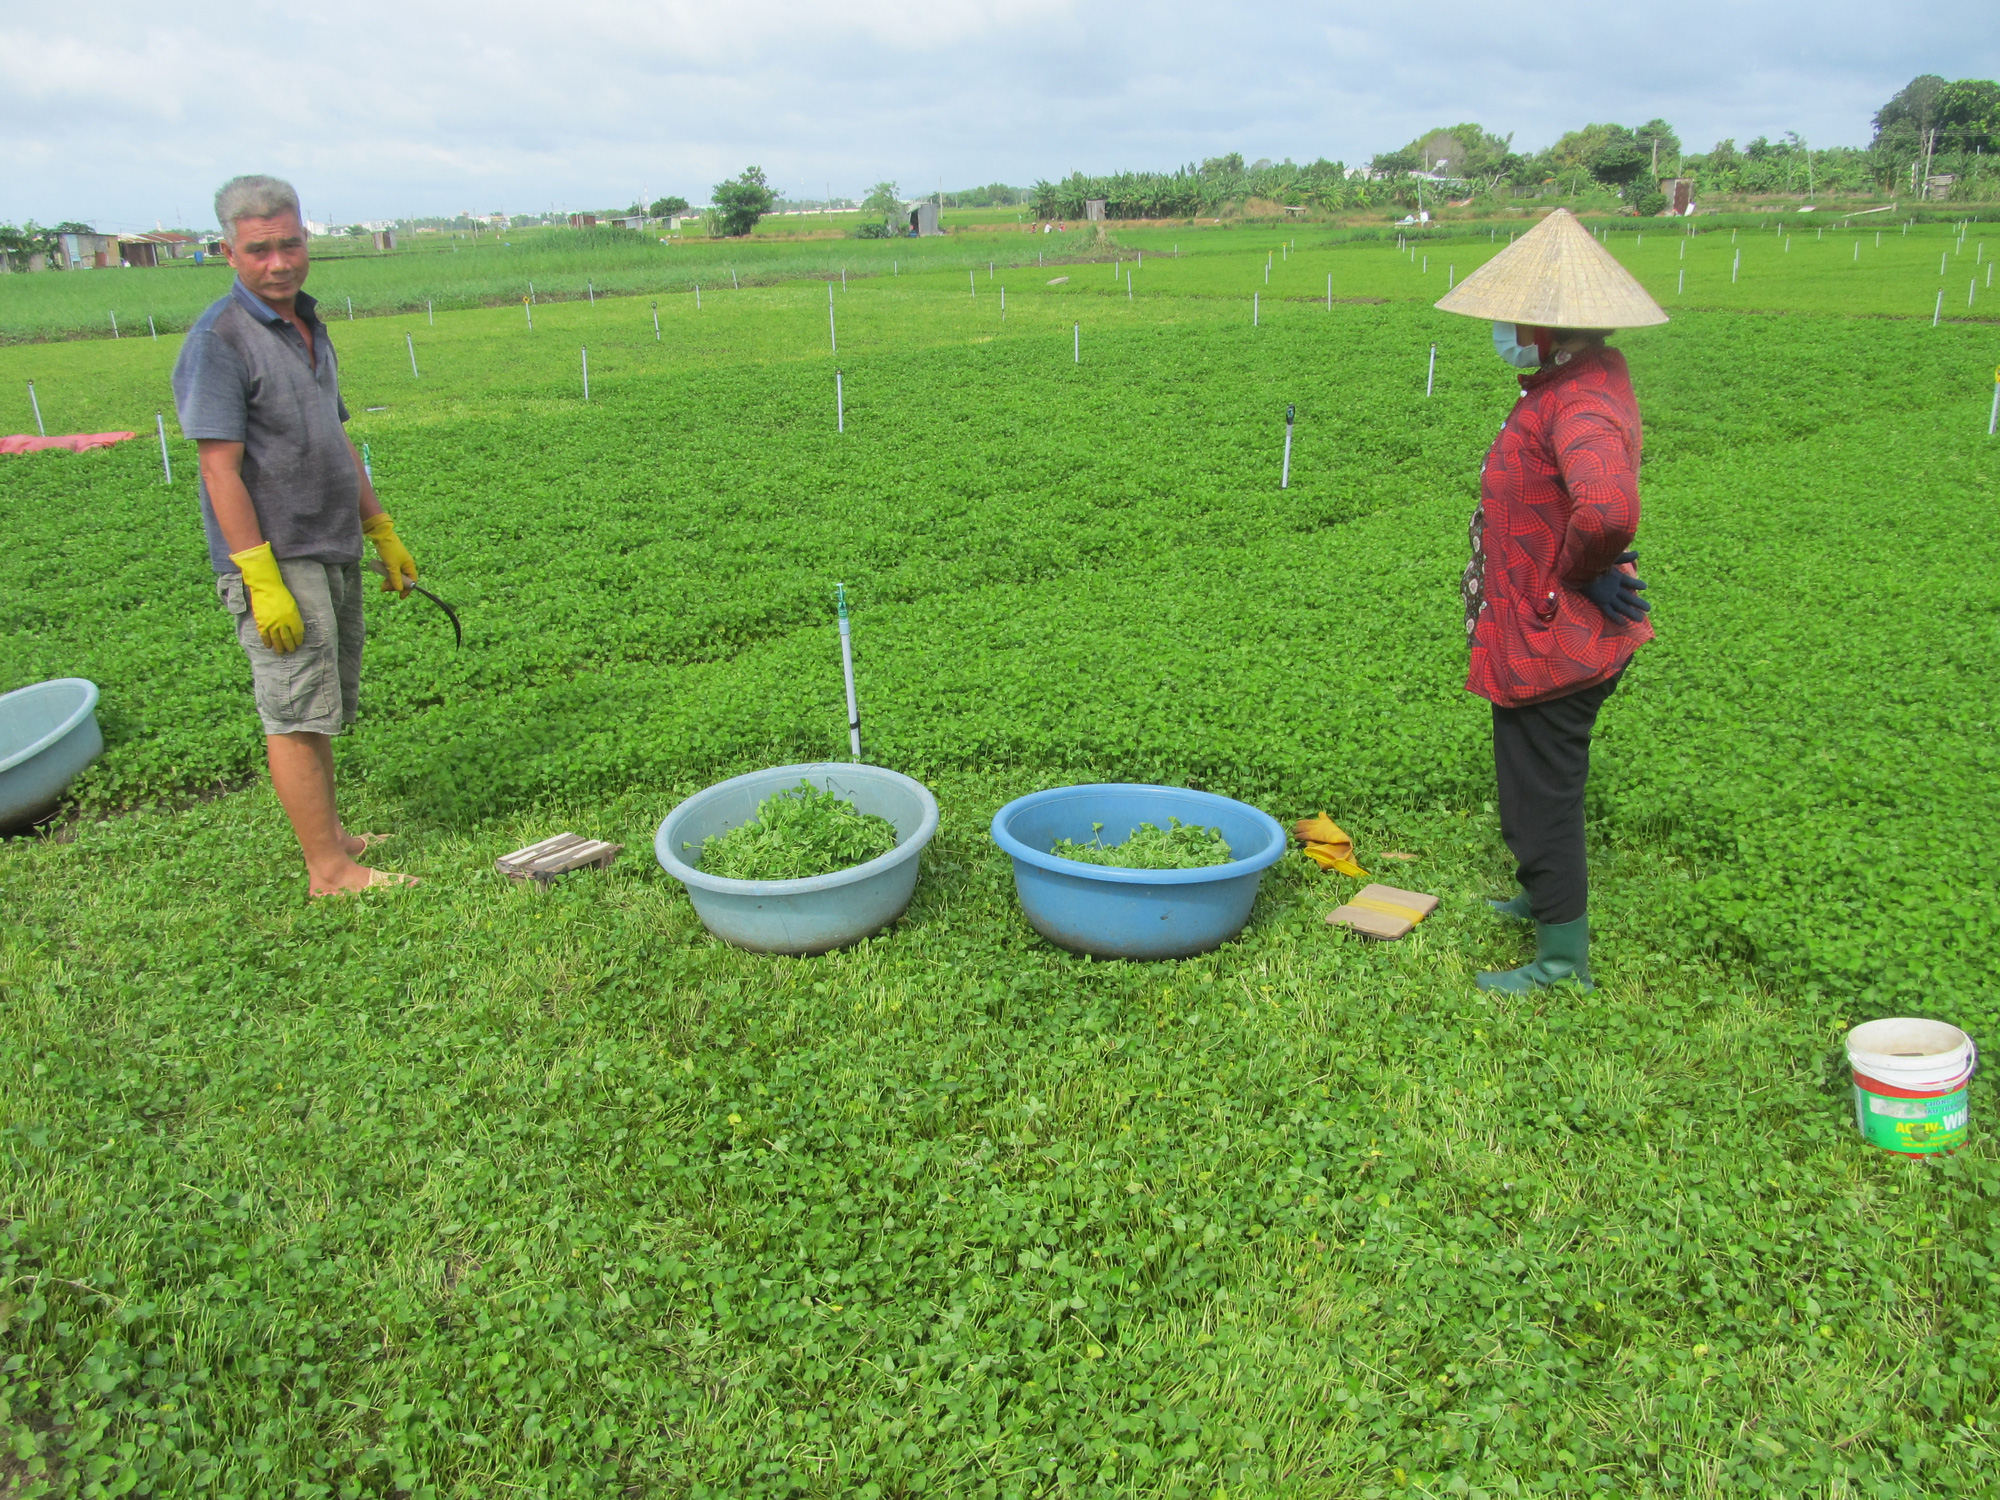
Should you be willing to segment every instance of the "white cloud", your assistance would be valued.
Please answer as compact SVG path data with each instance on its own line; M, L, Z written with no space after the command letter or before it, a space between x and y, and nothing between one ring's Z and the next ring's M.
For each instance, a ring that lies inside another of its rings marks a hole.
M2000 74L2000 36L1984 0L1947 0L1899 12L1848 0L1742 3L1493 5L1444 0L1417 9L1332 0L1297 5L1085 0L735 0L734 4L576 0L566 5L368 0L336 8L244 9L198 0L165 11L149 0L18 11L0 32L0 129L8 143L0 218L87 219L112 226L201 219L216 183L241 170L291 175L316 215L347 220L466 207L612 206L643 192L703 197L712 183L754 161L791 192L858 192L885 175L911 189L1129 167L1164 167L1233 149L1256 156L1361 160L1438 124L1474 118L1530 149L1585 121L1668 118L1691 146L1797 129L1816 144L1864 143L1870 114L1914 73Z

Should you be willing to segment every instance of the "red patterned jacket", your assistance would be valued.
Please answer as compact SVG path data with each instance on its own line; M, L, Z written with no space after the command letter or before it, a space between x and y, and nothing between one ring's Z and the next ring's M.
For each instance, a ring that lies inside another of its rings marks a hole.
M1570 694L1613 677L1654 633L1651 624L1612 621L1580 589L1633 543L1641 513L1637 485L1643 431L1622 354L1601 345L1519 377L1522 392L1482 466L1480 505L1471 522L1472 558L1463 579L1471 653L1467 690L1504 707L1518 707Z

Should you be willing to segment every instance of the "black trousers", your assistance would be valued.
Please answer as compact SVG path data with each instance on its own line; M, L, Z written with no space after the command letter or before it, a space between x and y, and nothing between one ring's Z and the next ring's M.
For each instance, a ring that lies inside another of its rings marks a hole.
M1559 698L1519 708L1492 707L1494 755L1502 835L1517 862L1517 876L1537 922L1566 923L1585 916L1588 896L1584 804L1591 735L1600 707L1616 688L1618 675L1604 682Z

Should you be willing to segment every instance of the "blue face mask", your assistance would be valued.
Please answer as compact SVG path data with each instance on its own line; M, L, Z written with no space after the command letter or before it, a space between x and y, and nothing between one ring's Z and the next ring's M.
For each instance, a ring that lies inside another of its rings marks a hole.
M1535 369L1541 365L1541 357L1538 348L1532 343L1524 345L1517 341L1518 326L1513 323L1494 322L1492 326L1492 338L1495 349L1500 358L1509 365L1521 369Z

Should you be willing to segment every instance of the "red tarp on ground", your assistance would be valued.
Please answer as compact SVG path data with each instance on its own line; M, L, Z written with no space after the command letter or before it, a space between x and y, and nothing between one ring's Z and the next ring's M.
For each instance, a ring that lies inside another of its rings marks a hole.
M0 455L21 454L46 450L64 450L78 453L93 448L108 447L118 442L135 438L138 434L128 431L50 436L11 435L0 437Z

